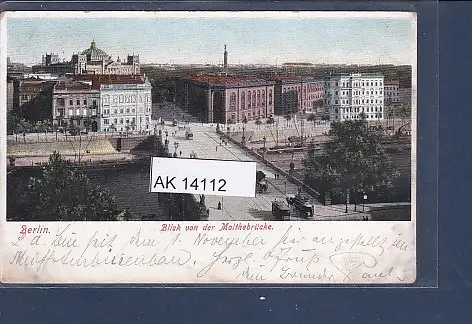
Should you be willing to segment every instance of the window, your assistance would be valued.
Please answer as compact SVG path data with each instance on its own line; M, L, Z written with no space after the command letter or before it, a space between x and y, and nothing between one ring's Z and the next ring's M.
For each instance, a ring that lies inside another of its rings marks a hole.
M272 91L270 88L269 93L269 105L272 105Z
M127 115L128 113L129 115L130 110L128 107L126 110Z
M130 97L128 94L126 97L126 102L129 103L130 101Z
M257 105L260 106L261 104L261 93L259 89L257 92Z
M117 96L114 96L113 98L113 102L116 103L117 101Z
M108 119L104 119L104 124L107 125L109 124L109 120Z
M117 123L117 119L115 117L114 122L115 126Z
M77 103L76 101L77 105L80 105L80 99L77 99Z
M80 109L77 109L76 111L76 115L79 116L80 114Z
M123 114L124 109L122 108L120 108L120 114Z
M84 100L83 103L85 105L87 105L87 100Z
M132 111L132 113L135 113L135 108L133 108Z
M248 108L251 108L251 91L248 91Z
M256 105L256 92L257 91L253 90L252 95L252 104L254 108Z
M245 92L242 92L241 97L241 108L244 109L245 109Z
M124 102L124 98L123 95L120 95L119 100L120 103L123 103Z
M73 104L73 100L70 100L69 103L70 106L74 105Z
M120 124L123 124L123 119L120 119Z
M335 91L335 95L338 95L338 91Z

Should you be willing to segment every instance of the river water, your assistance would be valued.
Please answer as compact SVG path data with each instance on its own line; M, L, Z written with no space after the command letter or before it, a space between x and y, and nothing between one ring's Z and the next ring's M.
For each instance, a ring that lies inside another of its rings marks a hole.
M92 182L107 190L115 199L115 201L121 210L126 209L132 214L133 219L140 220L169 220L168 211L158 200L158 193L153 193L149 192L150 173L149 165L143 164L131 164L111 167L92 169L88 168L84 170L86 174ZM21 190L21 187L26 185L31 176L37 176L42 172L38 169L21 169L21 171L12 172L8 175L7 180L8 191L13 193L15 188ZM7 194L7 202L15 199L15 194ZM34 215L28 215L27 219L34 220ZM7 215L7 219L12 216Z

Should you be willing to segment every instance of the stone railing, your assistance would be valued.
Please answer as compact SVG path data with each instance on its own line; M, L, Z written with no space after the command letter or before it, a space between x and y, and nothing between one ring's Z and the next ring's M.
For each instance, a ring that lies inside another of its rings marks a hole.
M315 190L298 179L294 177L288 172L282 169L276 165L272 162L265 159L266 158L254 150L250 149L238 142L233 139L224 132L219 131L218 134L222 136L227 140L232 143L236 145L261 162L265 165L271 168L278 173L284 176L291 182L301 188L313 197L319 201L321 194Z

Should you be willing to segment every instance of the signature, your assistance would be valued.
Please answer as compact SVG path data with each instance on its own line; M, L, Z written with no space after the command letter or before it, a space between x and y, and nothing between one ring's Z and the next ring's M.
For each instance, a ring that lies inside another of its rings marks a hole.
M253 256L253 253L251 252L244 255L230 256L227 255L228 250L230 249L231 245L227 245L219 252L214 252L212 256L212 261L201 269L197 274L197 277L201 278L207 274L217 263L231 265L233 269L237 269L241 263L247 263L249 259Z

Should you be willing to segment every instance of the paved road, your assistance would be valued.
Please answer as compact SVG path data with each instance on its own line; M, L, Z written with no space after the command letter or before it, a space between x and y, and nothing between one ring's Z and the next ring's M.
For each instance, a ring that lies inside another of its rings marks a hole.
M254 198L232 197L206 196L206 200L207 206L210 210L209 220L221 221L226 220L273 220L271 210L271 203L275 200L281 200L285 201L286 194L295 194L299 188L281 175L279 179L275 181L274 171L257 160L235 145L230 143L222 144L218 134L216 134L216 125L210 126L211 125L191 124L187 126L192 129L194 136L194 140L185 140L185 131L168 125L162 127L164 133L168 129L170 148L172 153L175 151L173 143L178 142L177 154L182 158L190 158L190 154L196 154L197 158L202 159L212 159L246 161L253 161L257 162L257 170L263 171L267 176L269 180L269 187L267 192L260 194L258 192ZM323 206L315 201L312 202L316 203L314 220L358 220L362 219L362 214L351 211L348 214L344 213L344 206ZM293 220L301 220L293 210ZM217 210L218 202L222 202L222 210Z

